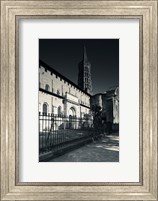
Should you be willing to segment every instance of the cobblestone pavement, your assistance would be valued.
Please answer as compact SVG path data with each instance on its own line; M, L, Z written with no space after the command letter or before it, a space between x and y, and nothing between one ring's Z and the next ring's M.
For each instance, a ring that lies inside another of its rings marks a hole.
M119 138L118 134L113 134L104 137L101 139L97 141L95 141L82 147L70 152L49 161L50 162L119 162Z

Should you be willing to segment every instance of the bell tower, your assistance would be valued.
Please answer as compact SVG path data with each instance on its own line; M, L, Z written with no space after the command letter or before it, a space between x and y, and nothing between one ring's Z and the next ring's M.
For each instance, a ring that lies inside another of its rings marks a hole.
M79 70L78 73L78 86L88 93L92 95L92 86L91 71L91 64L88 59L87 54L86 48L84 44L83 58L81 62L79 62L78 69Z

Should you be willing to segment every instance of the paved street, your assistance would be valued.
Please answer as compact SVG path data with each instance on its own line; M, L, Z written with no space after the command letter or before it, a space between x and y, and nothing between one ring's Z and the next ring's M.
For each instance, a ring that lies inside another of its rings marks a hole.
M50 160L50 162L119 162L119 138L118 134L111 134L113 135L109 135L97 141L95 141L80 148L65 154L54 159Z

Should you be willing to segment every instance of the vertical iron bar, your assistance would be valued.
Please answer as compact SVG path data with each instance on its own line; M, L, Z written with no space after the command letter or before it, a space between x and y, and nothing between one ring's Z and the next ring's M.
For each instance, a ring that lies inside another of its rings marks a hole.
M44 138L43 140L44 135L43 132L43 128L44 120L43 122L44 116L43 118L44 113L43 112L42 119L42 142L41 144L42 146L41 145L42 151L43 154L43 144Z
M40 111L39 114L39 146L38 144L39 148L39 155L40 153Z

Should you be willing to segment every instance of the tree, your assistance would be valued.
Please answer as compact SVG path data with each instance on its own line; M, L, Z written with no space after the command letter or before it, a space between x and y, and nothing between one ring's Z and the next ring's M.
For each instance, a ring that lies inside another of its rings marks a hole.
M97 105L93 105L91 108L91 109L93 113L93 123L96 135L98 135L102 133L103 134L105 132L106 128L107 121L106 120L106 111L101 108L101 107Z
M101 113L101 107L97 105L92 105L91 110L93 112L93 116L95 116Z

